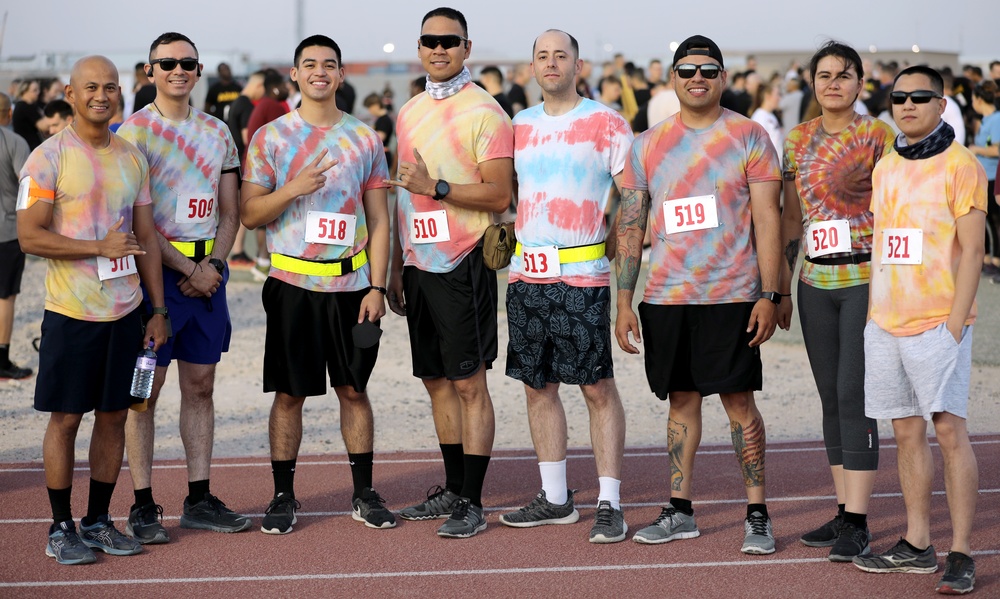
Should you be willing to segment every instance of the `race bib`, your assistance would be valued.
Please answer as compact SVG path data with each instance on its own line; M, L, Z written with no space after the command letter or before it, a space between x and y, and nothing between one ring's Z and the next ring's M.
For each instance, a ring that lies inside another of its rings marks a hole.
M916 265L922 263L922 230L914 228L894 228L883 230L881 264L903 264Z
M537 247L522 247L522 274L527 277L534 278L548 278L560 276L561 271L560 267L558 247L554 246L539 246Z
M133 274L137 274L137 270L134 256L129 255L115 259L110 259L100 256L97 257L99 279L102 281L127 276Z
M414 213L411 218L410 227L410 237L411 243L418 244L438 243L451 240L446 210Z
M806 232L807 253L810 258L815 258L835 253L849 253L851 249L851 242L849 222L845 220L830 220L811 223Z
M355 238L357 219L356 215L351 215L331 212L308 211L307 216L305 238L305 242L344 246L353 246Z
M211 194L183 193L178 193L177 200L175 218L175 222L180 223L202 223L210 221L214 217L215 199Z
M715 195L705 195L673 200L665 200L663 203L664 221L666 233L670 234L719 227L716 200Z

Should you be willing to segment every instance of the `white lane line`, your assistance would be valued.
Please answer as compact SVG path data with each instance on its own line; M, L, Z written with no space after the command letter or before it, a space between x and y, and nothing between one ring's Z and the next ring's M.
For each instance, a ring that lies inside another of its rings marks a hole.
M376 453L375 464L400 464L441 463L440 457L396 459L379 459ZM213 463L212 468L270 467L270 462L261 457L261 461L251 462ZM326 460L297 461L297 467L310 466L344 465L348 463L345 457L339 456ZM786 453L825 452L825 448L821 446L816 447L768 448L767 454ZM664 457L668 456L667 451L646 451L644 452L625 452L624 458ZM511 456L494 455L490 461L537 461L536 455ZM732 448L699 450L697 456L716 455L733 456ZM14 467L10 468L0 468L0 473L31 472L44 472L43 467ZM186 464L154 464L153 470L186 469ZM593 453L568 453L566 459L593 459ZM971 441L971 445L985 445L1000 444L1000 439L995 440ZM82 472L90 471L88 467L76 467L73 471ZM895 449L897 445L880 445L885 449ZM128 465L124 464L121 469L128 470ZM931 447L937 447L938 443L931 443Z
M827 501L835 499L835 495L817 496L767 497L767 503L781 503ZM302 512L296 511L296 518L325 517L336 517L352 515L352 511L328 511ZM718 499L699 500L695 502L697 506L715 505L746 504L746 498ZM0 525L51 523L51 518L25 518L23 519L0 519ZM665 503L657 502L621 502L624 508L637 508L660 507ZM499 506L495 507L484 507L484 512L506 512L515 511L523 506ZM871 498L902 498L902 493L873 493ZM597 504L575 504L578 509L597 509ZM993 494L1000 493L999 489L980 489L979 494ZM180 520L180 515L162 515L161 520ZM264 513L248 513L243 515L253 518L263 518ZM113 521L123 521L127 520L127 515L112 517ZM934 491L932 495L941 496L945 495L945 491Z
M405 578L409 577L507 575L594 572L625 570L637 571L650 570L756 567L821 563L828 563L828 558L769 559L765 558L742 561L726 561L691 563L667 563L539 567L531 568L509 568L466 570L382 572L367 572L258 576L139 579L0 582L0 588L58 587L69 586L112 586L142 584L194 584L248 582L335 580ZM1000 554L997 550L973 551L973 556L990 556ZM939 552L938 556L945 556L948 552Z

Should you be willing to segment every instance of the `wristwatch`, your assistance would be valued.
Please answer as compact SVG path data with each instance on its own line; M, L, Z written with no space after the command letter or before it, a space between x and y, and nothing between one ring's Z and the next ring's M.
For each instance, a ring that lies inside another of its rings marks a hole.
M435 193L432 199L439 201L445 198L450 192L450 186L448 182L442 179L439 179L435 186Z
M211 266L215 268L220 275L222 275L224 271L225 267L225 263L221 259L215 258L211 258L208 262Z
M164 306L165 307L152 307L151 313L154 315L160 314L166 317L168 316L168 308Z
M781 294L777 292L762 292L761 299L768 299L776 305L780 305L781 301Z

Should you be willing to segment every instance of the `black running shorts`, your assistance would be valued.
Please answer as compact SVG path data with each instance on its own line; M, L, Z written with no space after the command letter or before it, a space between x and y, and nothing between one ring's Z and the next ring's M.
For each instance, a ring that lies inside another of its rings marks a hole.
M23 272L25 267L25 254L20 250L19 241L15 240L0 243L0 299L5 299L19 294Z

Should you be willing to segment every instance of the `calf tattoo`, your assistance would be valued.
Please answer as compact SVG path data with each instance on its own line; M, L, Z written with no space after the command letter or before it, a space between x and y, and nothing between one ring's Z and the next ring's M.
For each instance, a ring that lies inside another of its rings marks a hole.
M681 466L684 454L685 446L687 438L687 426L670 418L668 425L668 450L670 459L671 475L671 489L674 491L680 491L684 476Z
M731 420L731 433L733 445L739 461L744 478L745 486L749 488L764 485L765 450L766 442L765 428L762 420L759 416L754 418L745 429L738 421Z

